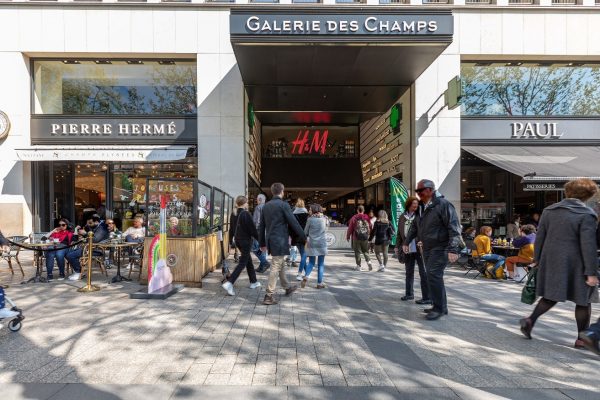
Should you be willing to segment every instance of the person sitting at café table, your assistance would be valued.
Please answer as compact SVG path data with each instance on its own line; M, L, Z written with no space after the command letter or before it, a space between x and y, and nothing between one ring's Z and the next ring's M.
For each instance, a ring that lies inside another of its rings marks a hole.
M508 257L505 261L509 279L514 279L514 268L516 263L524 263L529 264L533 262L534 250L534 245L536 237L536 229L534 225L528 224L521 227L519 237L514 239L512 243L513 247L519 248L519 252L517 256Z
M77 227L77 233L80 238L86 238L88 233L89 232L93 232L93 243L99 243L109 239L109 234L106 225L101 223L100 215L95 214L88 218L85 228ZM83 253L83 247L81 247L68 251L65 257L72 266L74 273L67 279L72 280L79 280L81 276L81 266L80 259ZM93 255L101 255L103 254L101 250L94 250Z
M482 260L491 262L495 263L492 273L492 276L496 276L496 271L504 265L505 259L504 257L497 254L492 253L491 241L492 229L490 226L482 226L480 229L480 234L474 238L474 242L476 246L477 250L473 250L473 256L478 257Z
M140 243L144 241L145 232L143 225L143 217L136 217L133 221L133 226L128 228L124 233L126 242L135 242Z
M106 222L107 228L109 235L114 234L112 235L117 235L121 234L121 233L117 227L113 219L107 219Z
M58 227L51 231L49 236L49 240L54 242L55 247L49 247L56 250L48 250L46 253L46 263L47 277L48 281L53 280L53 276L54 260L56 259L59 271L59 276L58 280L65 280L65 256L69 250L68 246L70 245L74 234L68 230L69 221L65 218L61 218L59 221Z

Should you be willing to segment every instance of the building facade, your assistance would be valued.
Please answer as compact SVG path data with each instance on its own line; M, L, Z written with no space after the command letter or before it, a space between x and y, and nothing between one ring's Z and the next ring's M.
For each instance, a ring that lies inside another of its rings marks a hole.
M448 199L463 209L464 224L494 223L500 227L514 212L527 213L559 198L560 183L570 176L600 176L598 158L600 142L600 8L593 1L475 2L455 0L453 4L415 1L391 4L331 2L300 4L282 0L279 4L230 2L0 1L1 117L0 162L0 227L7 235L49 229L59 216L77 221L89 207L124 220L144 206L152 179L197 179L233 195L262 190L275 180L291 182L294 191L340 208L358 201L342 197L358 190L367 198L385 198L385 181L395 175L412 188L421 177L434 180ZM462 107L448 109L445 96L449 81L461 75L465 87ZM395 128L389 120L400 118Z

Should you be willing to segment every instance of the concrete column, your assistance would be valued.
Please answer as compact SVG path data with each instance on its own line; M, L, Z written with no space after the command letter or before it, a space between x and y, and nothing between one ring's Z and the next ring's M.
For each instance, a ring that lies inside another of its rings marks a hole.
M245 193L247 170L245 159L246 147L244 137L244 91L241 77L231 45L229 35L229 11L220 10L216 11L204 11L198 14L198 49L197 60L198 110L198 175L200 180L217 187L234 196Z
M460 57L451 46L433 62L430 66L415 82L415 122L415 181L426 178L434 181L442 194L459 208L460 202L460 109L448 110L445 104L444 94L449 80L460 74Z

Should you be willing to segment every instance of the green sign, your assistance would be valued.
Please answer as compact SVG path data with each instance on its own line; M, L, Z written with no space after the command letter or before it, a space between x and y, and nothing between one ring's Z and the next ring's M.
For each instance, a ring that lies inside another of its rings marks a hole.
M254 109L252 104L250 103L248 103L247 108L247 115L248 125L251 130L254 127L255 119Z
M389 122L390 127L393 133L396 134L400 132L400 128L402 117L402 105L399 103L395 103L392 107L390 111Z
M401 181L397 179L392 177L390 180L390 187L391 221L390 221L396 233L398 232L398 221L400 216L404 211L404 205L409 196L408 190ZM391 244L394 245L396 244L396 234L392 239Z
M445 94L445 98L448 109L452 110L458 107L463 96L463 90L461 77L457 76L448 82L448 86L447 90Z

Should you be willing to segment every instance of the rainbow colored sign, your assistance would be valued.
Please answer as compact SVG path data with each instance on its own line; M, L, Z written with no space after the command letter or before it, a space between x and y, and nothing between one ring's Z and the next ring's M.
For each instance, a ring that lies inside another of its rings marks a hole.
M164 195L160 195L159 233L153 239L149 247L148 254L148 293L153 293L171 284L173 279L171 271L167 264L166 250L167 242L166 204L167 200Z

